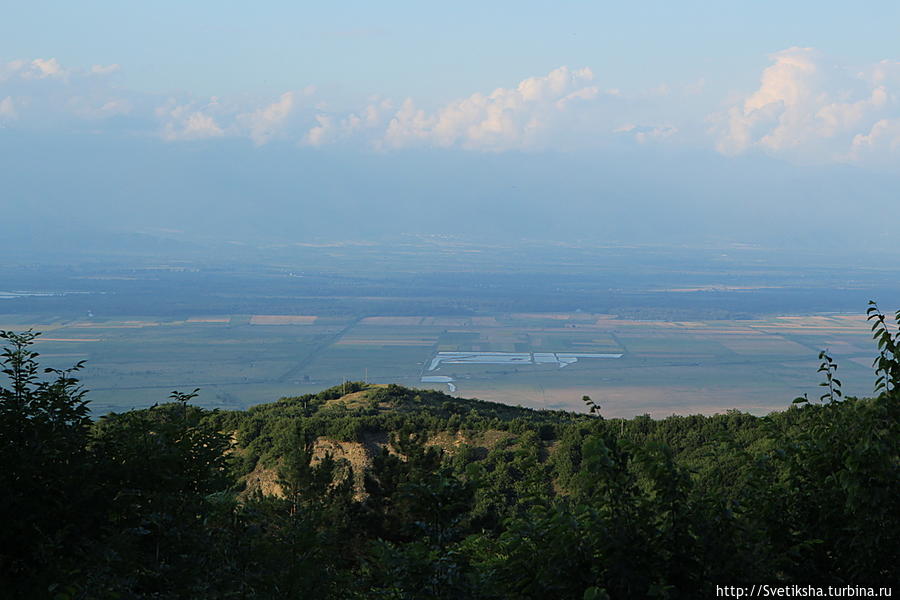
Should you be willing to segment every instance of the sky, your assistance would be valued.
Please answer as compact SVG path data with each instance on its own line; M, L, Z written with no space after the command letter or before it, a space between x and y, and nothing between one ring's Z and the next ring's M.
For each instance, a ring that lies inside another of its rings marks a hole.
M0 8L0 205L5 239L32 240L41 227L58 230L74 240L104 232L165 231L196 238L280 241L324 237L364 237L415 231L464 235L615 241L900 248L893 230L900 213L894 192L900 179L900 4L893 2L537 2L369 3L96 2L5 2Z

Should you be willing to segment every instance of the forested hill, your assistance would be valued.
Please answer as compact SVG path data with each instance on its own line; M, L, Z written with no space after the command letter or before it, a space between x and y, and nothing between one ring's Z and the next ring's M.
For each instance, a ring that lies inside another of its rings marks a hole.
M876 399L841 399L831 363L823 360L825 398L761 418L733 411L724 415L607 420L589 398L590 414L533 410L448 396L440 392L354 383L237 412L208 411L190 405L193 395L175 393L167 404L91 420L74 371L52 372L44 379L30 344L34 334L5 334L4 372L10 381L0 392L0 586L12 598L680 598L715 597L716 585L812 583L873 586L894 584L900 555L900 369L893 360L894 336L883 344L878 371L884 385Z

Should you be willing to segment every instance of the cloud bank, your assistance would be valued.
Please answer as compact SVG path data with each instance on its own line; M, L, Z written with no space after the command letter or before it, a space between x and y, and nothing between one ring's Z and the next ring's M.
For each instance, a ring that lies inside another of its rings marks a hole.
M131 116L132 133L155 136L167 142L190 142L220 138L244 138L259 146L280 140L307 146L352 145L382 151L416 147L456 148L469 151L504 152L578 147L626 137L639 142L666 137L679 130L667 122L654 122L653 109L637 114L627 98L617 89L602 91L589 68L560 67L545 75L527 78L512 86L499 87L490 92L476 92L432 109L422 108L412 97L401 101L376 96L354 110L332 110L313 84L258 103L217 98L198 99L185 94L170 96L132 93L117 86L115 76L121 70L118 64L94 65L87 69L68 69L55 58L7 62L0 70L0 119L17 120L22 127L50 119L77 129L86 118L96 127L109 117ZM647 134L665 131L666 135Z
M267 98L197 98L187 94L141 94L118 85L119 64L72 68L53 57L0 62L0 128L53 128L60 131L102 131L155 137L169 143L190 143L204 140L245 139L258 147L278 141L316 148L330 146L366 148L383 152L412 148L442 148L476 152L571 150L627 144L663 144L714 149L727 156L756 153L807 163L851 163L895 169L900 157L900 62L887 60L868 65L846 66L814 49L794 47L774 53L758 77L758 85L717 107L703 104L713 95L706 80L679 85L665 83L646 91L623 92L585 68L562 67L491 91L478 91L430 108L411 98L399 100L375 96L355 107L337 109L311 84Z

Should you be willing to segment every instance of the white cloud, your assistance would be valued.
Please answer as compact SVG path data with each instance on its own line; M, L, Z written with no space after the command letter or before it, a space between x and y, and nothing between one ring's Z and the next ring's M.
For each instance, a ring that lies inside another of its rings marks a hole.
M111 64L109 65L93 65L90 70L90 73L96 75L107 75L116 72L120 70L120 64Z
M172 123L167 124L162 137L168 140L193 140L204 139L214 137L220 137L224 135L224 131L220 128L212 117L200 112L195 112L188 115L182 122L180 128Z
M380 147L380 140L371 138L381 136L388 119L393 115L395 108L394 104L389 100L375 97L363 109L351 113L340 119L328 114L319 113L315 115L316 125L309 129L302 138L302 144L316 147L345 140L355 135L368 135L370 144L376 147ZM324 109L320 102L315 108Z
M12 97L6 96L0 103L0 118L10 120L17 118L17 114L14 103Z
M0 65L0 81L15 78L23 80L64 80L72 76L99 75L107 75L120 70L120 64L94 65L87 70L66 68L55 58L46 58L38 58L31 60L13 60Z
M429 109L412 97L400 102L376 96L342 111L337 99L324 97L311 84L259 102L246 96L227 100L198 100L186 95L167 101L156 95L121 89L109 75L121 69L117 63L74 68L51 57L0 62L0 119L19 128L55 128L80 131L89 120L92 132L124 127L175 142L229 137L246 139L258 146L280 139L315 148L335 143L383 150L422 147L451 148L484 152L581 149L623 144L714 145L721 153L734 155L757 150L792 160L825 162L836 161L897 166L900 155L900 61L882 61L852 68L843 67L812 48L790 48L771 55L771 63L761 72L756 89L730 99L725 109L710 116L703 102L715 103L715 93L703 79L665 84L641 91L620 90L606 82L599 85L590 69L561 67L542 76L526 78L514 85L471 94Z
M635 141L641 144L653 141L662 141L675 135L680 131L677 127L670 125L637 125L629 123L620 126L613 129L613 133L631 135Z
M319 114L315 118L318 124L310 129L304 137L304 142L308 145L316 147L320 146L328 142L333 135L335 129L331 116Z
M20 60L16 60L10 61L0 66L0 81L16 78L25 80L56 79L64 78L68 73L60 64L55 57L47 59L38 58L30 61Z
M174 142L230 137L248 139L259 146L280 138L313 147L343 143L383 150L421 146L487 151L526 150L548 148L566 149L616 140L610 133L615 121L630 119L643 123L662 121L645 114L664 100L630 96L614 88L604 91L594 84L591 69L560 67L543 76L526 78L514 86L481 92L427 110L412 99L399 102L375 96L356 109L338 110L311 85L284 93L267 103L252 104L246 97L231 102L199 101L187 95L165 101L151 94L120 89L108 75L121 69L118 64L93 65L88 68L68 68L54 58L0 63L3 96L16 99L6 103L5 118L15 113L18 127L60 127L78 130L82 121L89 120L94 131L102 120L107 128L126 126ZM659 124L634 133L633 141L659 140L676 128L655 130ZM118 115L129 115L129 120L109 119Z
M756 148L770 153L808 161L835 161L860 160L866 147L897 148L890 138L895 130L889 125L879 125L900 117L897 92L900 88L900 70L895 63L883 61L867 69L852 71L831 62L814 49L794 47L771 55L773 63L763 71L758 89L725 112L714 115L716 143L718 150L726 154L737 154Z
M599 88L595 86L590 86L574 91L555 102L556 109L565 110L570 103L579 101L580 100L592 100L597 98L600 93Z
M15 61L10 61L0 64L0 82L3 82L13 77L18 74L25 62L21 60L13 60Z
M875 164L884 163L896 165L896 160L900 150L900 117L891 119L882 119L873 124L867 132L858 134L854 136L848 156L852 161L863 161Z
M39 79L50 78L60 78L65 76L66 72L55 58L45 59L38 58L31 61L28 67L23 69L21 73L22 77L27 78L35 78Z
M279 100L267 106L250 113L242 115L238 118L246 123L249 132L249 136L257 146L265 144L282 131L285 123L295 108L295 95L292 91L282 94Z
M163 122L161 137L167 141L192 141L225 136L225 132L209 113L217 108L217 99L213 98L205 107L197 108L190 104L184 105L177 105L173 100L156 110L156 114Z
M416 147L455 148L474 151L500 152L514 150L567 149L622 142L622 138L611 134L616 120L620 122L623 114L650 121L657 120L647 110L659 108L658 90L641 96L639 102L615 88L605 91L593 84L594 75L589 68L573 69L563 66L543 76L524 79L514 87L496 89L489 93L478 92L427 111L410 98L397 105L389 100L375 99L361 109L348 114L338 114L321 111L314 116L315 122L303 135L302 143L311 146L351 142L382 150ZM642 126L629 140L642 143L661 140L677 134L680 128L669 124Z
M589 85L594 75L588 68L571 70L567 67L561 67L544 76L525 79L514 88L498 88L488 95L476 93L466 98L450 103L430 114L416 107L412 100L406 100L390 121L382 141L385 147L396 148L423 144L441 147L458 147L475 150L498 151L513 149L529 149L546 145L545 136L560 126L572 103L595 99L599 94L599 88Z
M118 115L133 113L142 95L116 88L104 77L96 77L116 71L119 65L95 66L88 70L64 67L56 58L38 58L31 60L16 60L0 64L0 84L4 93L15 99L15 113L18 118L18 125L22 127L33 125L40 127L70 125L76 127L80 119L96 120Z

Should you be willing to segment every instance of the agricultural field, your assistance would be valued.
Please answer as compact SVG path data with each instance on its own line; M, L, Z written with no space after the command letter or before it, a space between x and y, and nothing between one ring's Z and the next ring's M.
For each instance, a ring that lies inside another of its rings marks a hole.
M135 316L126 318L69 320L42 315L0 316L0 329L42 331L36 348L47 366L62 368L81 360L87 361L81 377L97 414L165 401L171 392L202 389L197 403L209 407L236 408L318 390L349 379L439 389L459 395L537 408L583 410L582 397L588 394L610 416L710 413L736 408L759 414L782 408L803 392L818 395L817 352L826 347L839 363L845 394L865 395L871 392L874 348L864 316L839 314L708 321L656 321L620 319L611 314L566 313L519 313L475 317L395 316L343 317L312 315L196 315L180 319Z

